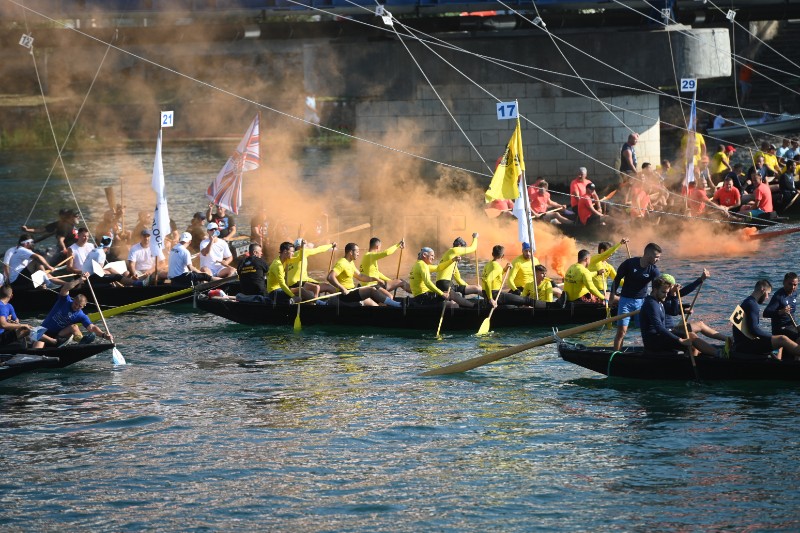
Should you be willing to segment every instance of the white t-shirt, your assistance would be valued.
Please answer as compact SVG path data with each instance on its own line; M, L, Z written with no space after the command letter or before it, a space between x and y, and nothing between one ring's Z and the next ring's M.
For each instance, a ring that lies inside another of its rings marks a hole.
M152 269L154 265L154 261L151 249L143 247L141 243L138 243L131 247L127 260L133 263L134 270L140 272L144 272ZM163 261L164 259L163 253L159 250L159 260Z
M17 279L19 275L28 265L34 252L22 246L17 246L10 257L8 263L10 271L10 277L9 282L14 283Z
M86 242L83 246L79 246L76 242L69 247L72 251L73 257L73 266L74 268L83 270L84 263L88 255L95 247L93 243Z
M206 267L215 273L222 268L221 261L232 256L228 243L228 242L218 238L216 242L212 244L208 255L200 254L200 268ZM204 239L200 245L201 252L209 243L211 239Z
M93 261L98 263L101 267L105 266L106 260L106 254L103 248L93 248L87 255L83 263L82 272L94 274Z
M173 247L169 255L169 262L168 277L171 278L177 277L190 270L189 267L191 263L191 253L185 248L183 244L180 243Z

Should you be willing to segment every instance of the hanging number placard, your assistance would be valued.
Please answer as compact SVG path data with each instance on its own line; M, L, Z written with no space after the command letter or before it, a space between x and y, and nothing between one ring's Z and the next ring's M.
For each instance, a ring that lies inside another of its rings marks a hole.
M503 102L497 103L497 116L498 120L503 120L514 119L518 118L518 106L516 100L511 102Z
M726 19L730 21L730 22L734 22L734 20L736 16L736 12L733 10L728 10L727 14L726 15Z
M161 128L173 127L174 123L174 111L161 111Z
M23 34L20 39L19 44L24 47L30 49L31 49L34 41L34 39L31 35L25 34Z
M680 92L695 92L697 87L697 80L694 78L682 78L680 81Z

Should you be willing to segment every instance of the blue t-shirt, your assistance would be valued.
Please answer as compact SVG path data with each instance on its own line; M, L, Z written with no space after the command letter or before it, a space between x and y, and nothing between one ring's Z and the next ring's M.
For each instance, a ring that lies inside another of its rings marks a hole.
M13 307L10 303L6 303L0 302L0 316L4 316L8 321L18 321L17 316ZM4 333L4 329L0 328L0 333Z
M52 332L57 332L73 324L81 323L87 329L92 323L87 315L82 310L73 311L71 307L73 303L73 299L68 295L64 296L59 296L58 300L42 323L46 330Z
M612 285L612 290L616 290L624 278L625 281L620 294L625 297L635 299L643 299L647 294L647 287L650 282L661 275L659 269L654 265L648 265L642 269L639 256L625 260L617 270L617 274Z
M777 313L788 305L791 309L792 316L796 313L797 303L797 294L794 292L789 296L784 289L780 287L773 295L769 303L763 313L763 317L771 319L772 329L772 334L783 334L781 330L785 327L794 326L793 321L790 315Z
M680 337L671 332L666 322L666 313L663 304L649 294L644 300L639 317L640 317L641 332L644 346L650 350L657 350L665 348L661 344L664 338L668 338L678 342Z

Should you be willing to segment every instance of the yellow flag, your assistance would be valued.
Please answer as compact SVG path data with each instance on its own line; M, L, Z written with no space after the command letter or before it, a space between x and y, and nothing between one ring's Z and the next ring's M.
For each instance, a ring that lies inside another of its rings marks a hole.
M517 125L513 134L507 146L501 162L496 169L489 188L485 194L485 202L488 203L498 199L508 199L512 200L519 197L518 180L525 168L521 135L520 123L517 119Z

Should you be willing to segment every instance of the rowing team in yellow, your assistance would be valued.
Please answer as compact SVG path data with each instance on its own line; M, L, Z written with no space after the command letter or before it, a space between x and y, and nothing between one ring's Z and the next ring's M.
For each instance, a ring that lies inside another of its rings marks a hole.
M325 293L338 296L339 301L364 305L401 306L391 292L401 288L411 295L408 305L419 306L442 304L452 307L473 308L480 299L467 299L468 295L480 295L493 307L499 305L526 306L538 308L561 307L568 301L592 303L608 301L607 280L615 278L615 269L606 261L627 239L613 246L606 242L600 244L597 255L592 256L584 249L578 255L578 261L567 270L562 291L546 276L547 268L534 257L529 243L523 243L521 254L503 267L500 262L506 254L503 246L497 245L492 248L492 259L483 268L480 286L468 284L461 276L458 266L461 259L477 252L479 234L473 233L473 241L469 245L459 236L436 264L434 250L428 247L421 248L407 280L387 277L379 270L378 261L404 249L405 243L401 241L383 250L380 238L371 238L368 252L362 255L357 243L348 243L341 258L329 269L325 281L319 281L308 275L308 257L335 250L336 242L312 248L302 239L281 243L278 257L268 266L261 258L262 250L258 244L251 244L249 258L240 264L239 273L243 294L266 296L273 302L288 303L313 300L322 304L321 294ZM356 266L356 260L361 257L360 270Z

